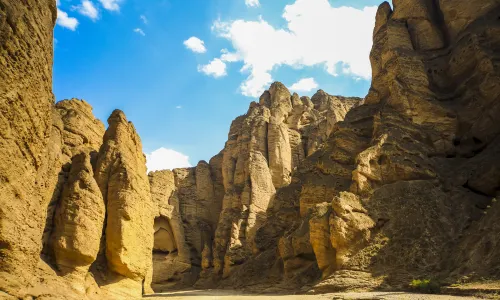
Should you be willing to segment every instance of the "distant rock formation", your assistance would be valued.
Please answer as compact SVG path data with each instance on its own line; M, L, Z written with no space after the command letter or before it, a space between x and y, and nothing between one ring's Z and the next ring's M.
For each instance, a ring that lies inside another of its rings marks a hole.
M222 194L218 190L222 189L216 181L220 176L220 165L215 157L209 164L203 161L194 168L184 169L177 169L173 171L159 171L150 173L151 193L154 201L158 208L155 221L155 244L153 257L154 263L153 272L153 287L155 291L162 291L171 288L179 288L194 285L201 271L202 264L211 265L211 256L215 230L221 209L222 201Z
M293 170L297 168L304 159L314 153L327 138L337 121L341 121L349 109L362 103L361 99L334 97L320 91L310 99L306 97L301 98L296 94L291 95L285 86L277 82L261 96L259 103L252 103L246 115L236 118L231 127L228 140L223 151L222 174L225 192L222 211L217 228L213 248L213 274L228 277L233 267L240 265L258 249L255 243L257 230L267 218L266 212L272 204L277 189L285 187L291 183Z
M500 3L496 0L400 0L381 4L377 12L371 55L373 83L365 99L332 96L320 90L311 98L292 94L278 81L232 123L225 148L208 162L202 161L195 167L147 173L141 142L132 123L118 109L109 116L107 129L93 116L90 104L74 98L54 104L52 92L52 31L57 14L54 0L32 1L0 0L0 169L0 296L20 298L43 297L66 299L137 299L146 293L193 286L200 288L242 288L270 292L288 289L319 292L358 289L406 288L413 278L434 278L445 284L468 278L500 279L499 223L500 171L500 59Z

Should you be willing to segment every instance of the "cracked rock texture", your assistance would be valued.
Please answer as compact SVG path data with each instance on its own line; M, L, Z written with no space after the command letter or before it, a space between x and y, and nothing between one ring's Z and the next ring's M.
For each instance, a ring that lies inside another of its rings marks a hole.
M42 239L45 217L45 209L49 201L48 192L52 187L52 182L46 182L45 178L51 167L49 146L52 126L52 110L54 98L52 91L52 64L53 28L56 17L56 8L55 1L44 0L40 1L36 0L19 1L3 0L0 4L0 165L0 257L2 262L0 266L0 285L2 290L17 296L22 294L21 290L25 289L35 271L42 245Z
M377 11L370 58L372 65L372 85L365 99L332 96L320 90L311 98L292 94L278 81L232 123L224 149L208 162L200 161L196 167L147 173L140 137L123 112L115 110L108 119L108 129L93 116L91 105L77 98L54 103L52 92L52 31L57 14L54 0L31 1L0 0L0 296L13 298L84 299L136 299L149 292L194 286L198 288L241 288L269 292L297 289L319 292L367 289L405 289L414 278L433 278L445 283L483 278L500 280L499 226L500 168L500 21L499 0L393 0L393 8L385 1Z

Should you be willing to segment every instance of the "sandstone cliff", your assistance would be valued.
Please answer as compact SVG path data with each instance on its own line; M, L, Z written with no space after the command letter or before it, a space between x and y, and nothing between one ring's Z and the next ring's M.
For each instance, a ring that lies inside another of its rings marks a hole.
M144 157L139 139L132 126L120 114L120 124L111 123L106 136L104 125L93 116L91 106L84 101L73 99L54 103L52 92L52 58L53 28L56 17L56 1L0 1L0 47L1 51L0 86L0 188L0 297L47 297L57 299L107 298L140 297L144 291L148 292L148 277L152 272L151 262L153 217ZM99 171L109 171L106 175L99 173L93 178L97 162ZM128 247L127 251L120 250L121 245Z
M52 188L52 182L45 182L45 176L50 168L48 145L50 140L52 123L52 104L54 100L52 92L52 58L53 28L56 17L55 1L39 1L31 0L22 2L6 0L1 0L0 5L0 138L0 216L0 256L2 260L0 267L0 282L3 290L16 295L23 295L20 291L27 286L36 267L42 244L42 236L45 218L45 209L49 200L46 195L47 190Z
M249 257L258 252L258 248L255 244L257 231L266 219L268 209L273 206L273 200L277 189L287 187L292 181L292 171L297 168L306 157L313 155L321 146L333 129L335 123L342 120L346 112L353 107L361 104L361 99L337 97L331 96L320 90L310 99L306 97L301 98L296 94L291 95L283 84L276 82L261 97L259 103L252 103L246 115L237 118L231 126L228 141L223 151L222 176L225 192L221 214L215 235L213 250L213 275L217 276L228 277L233 267L240 265Z
M179 288L193 285L197 280L203 264L211 264L212 245L215 230L221 209L222 195L217 192L217 173L220 173L220 167L214 158L210 164L202 161L195 168L185 169L177 169L173 171L161 171L150 173L151 193L154 201L158 208L154 227L155 233L154 238L155 242L153 258L153 287L155 291L162 291L171 288Z
M111 114L107 128L93 116L91 106L83 100L71 99L54 104L51 90L52 30L56 15L55 1L22 1L0 0L0 217L0 297L45 297L57 299L134 299L152 291L150 285L157 291L188 286L246 288L268 291L295 289L322 291L357 289L407 288L411 279L432 278L445 283L481 277L500 280L499 240L500 130L496 117L500 116L500 79L498 54L500 50L500 3L495 0L400 0L381 4L377 12L371 55L373 83L365 99L332 96L320 90L311 98L292 94L278 81L231 124L225 148L208 162L201 161L193 168L154 172L147 175L141 141L133 125L118 109Z
M452 282L460 276L484 276L495 279L498 275L497 251L493 248L498 233L489 215L496 213L496 200L500 185L498 147L500 128L494 120L500 114L498 98L500 84L498 75L499 29L498 16L500 12L499 1L418 1L394 1L394 12L386 1L377 12L372 53L373 83L364 105L351 109L343 121L336 124L323 147L307 158L293 174L290 186L276 190L275 206L268 211L266 222L257 231L255 243L260 250L250 264L244 265L231 284L262 283L262 269L268 268L267 276L277 281L301 286L304 278L323 280L313 289L317 291L359 288L406 288L411 280L417 278L432 278L445 282ZM274 276L282 263L274 264L275 259L282 260L284 276ZM486 227L492 230L486 235L480 234ZM484 257L486 261L479 263L479 257Z

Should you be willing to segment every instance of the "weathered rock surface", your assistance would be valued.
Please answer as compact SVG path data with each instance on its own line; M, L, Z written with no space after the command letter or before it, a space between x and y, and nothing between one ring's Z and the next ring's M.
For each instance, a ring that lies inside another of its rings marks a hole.
M142 145L132 123L128 122L123 112L116 109L108 119L109 126L104 136L103 144L100 150L96 166L95 177L103 196L107 212L105 236L106 243L105 248L107 263L110 270L133 280L140 282L146 280L145 285L149 284L146 277L152 266L153 230L153 208L149 182L146 172L145 157L142 151ZM142 294L142 289L138 294Z
M16 296L23 296L23 292L34 275L42 244L42 236L45 218L45 208L48 202L46 196L47 191L52 186L46 186L43 178L50 164L48 147L52 125L52 107L54 99L52 92L52 57L53 29L56 17L55 1L21 1L1 0L0 5L0 165L0 256L0 289Z
M305 97L301 99L297 94L291 95L287 88L277 81L261 97L259 103L252 103L246 115L238 117L231 126L228 141L223 151L222 174L225 192L222 211L217 228L213 248L213 268L212 275L226 278L231 274L233 267L240 265L253 254L258 252L259 245L255 245L257 230L264 222L277 189L287 187L292 181L292 172L308 156L312 155L327 138L336 122L341 120L350 108L361 104L361 99L337 97L331 96L320 90L312 99Z
M224 154L238 153L226 161L225 187L242 195L249 190L239 175L249 176L252 190L257 189L249 172L238 171L240 157L244 152L237 144L268 145L253 148L269 159L269 170L276 193L269 201L256 232L250 239L241 234L240 212L246 209L241 203L222 213L214 248L225 255L225 265L238 265L229 284L263 288L271 282L281 282L281 287L303 285L297 278L305 278L310 282L320 278L327 278L321 285L322 290L335 289L391 287L406 288L412 279L432 277L445 281L467 273L498 276L494 241L497 231L488 215L496 210L488 210L500 187L498 145L499 126L493 120L500 115L498 61L500 25L497 21L500 10L498 1L459 2L394 0L394 12L388 3L383 3L377 12L372 55L373 83L364 105L344 110L347 114L337 117L331 113L319 133L319 142L315 142L318 131L307 136L307 151L297 152L296 169L290 174L289 153L284 150L298 140L278 125L282 119L291 122L298 97L289 98L285 90L275 86L260 99L269 112L258 105L251 106L249 113L234 122ZM261 109L260 122L244 129L253 109ZM323 110L325 96L320 92L312 98L315 110ZM272 260L281 261L284 275L280 278L271 277L281 267L271 264ZM264 130L261 123L268 123L268 144L261 142ZM462 268L453 253L460 249ZM493 229L490 235L478 234L477 230L484 232L486 227ZM336 106L331 112L343 112L342 106ZM310 239L310 247L304 247L304 239ZM487 258L479 264L480 254ZM234 216L224 220L224 214ZM249 170L260 164L252 163ZM234 247L242 254L235 255Z
M0 237L0 296L66 299L133 299L151 291L150 284L158 291L189 286L247 288L270 292L302 288L322 292L354 289L405 288L413 278L433 278L448 284L464 278L500 279L499 227L500 155L500 70L500 3L496 0L417 1L399 0L390 5L385 1L378 9L370 58L373 72L371 89L365 99L332 96L320 90L311 98L291 94L284 85L275 82L247 112L233 121L225 148L208 163L203 161L193 168L147 173L140 138L121 110L112 112L108 129L92 115L92 108L84 101L73 99L54 104L51 90L52 30L56 15L55 1L20 1L0 0Z
M277 191L275 201L279 205L268 213L267 221L258 231L256 240L264 253L277 228L283 234L279 243L287 280L294 272L305 272L296 265L306 266L311 261L306 254L313 254L324 281L320 288L342 290L360 286L344 284L362 277L364 288L391 286L405 288L413 278L433 277L445 281L463 274L483 274L496 278L497 263L493 262L498 253L492 249L497 232L487 214L495 211L486 210L498 193L500 183L498 179L498 137L500 127L492 121L500 114L498 100L500 82L498 74L499 30L498 16L500 7L498 1L481 1L475 9L471 3L405 0L394 2L394 12L388 3L381 4L377 13L372 53L373 83L364 105L351 109L342 122L336 123L323 147L307 158L292 175L291 186ZM286 251L281 251L281 245L293 245L300 235L311 238L312 252L297 244ZM476 230L485 230L485 225L492 229L491 235L477 234ZM293 202L295 211L285 214L283 207L291 207L287 202ZM486 261L478 263L479 252L486 257ZM309 223L309 233L303 229L306 219ZM461 260L453 253L459 249Z
M84 286L83 282L91 264L96 260L99 251L100 241L105 215L105 204L96 181L93 176L92 166L90 162L90 156L86 153L82 153L74 156L68 180L65 185L60 201L56 209L54 227L52 235L54 240L53 246L55 261L62 274L74 273L75 277L80 277L81 280L82 294L85 294Z
M159 171L150 173L149 178L151 186L151 194L158 210L155 221L155 238L153 272L153 287L155 291L161 291L170 288L179 288L193 285L199 276L202 266L211 267L211 249L222 203L222 195L217 189L217 185L222 185L213 181L220 177L220 166L216 157L209 164L201 160L195 168L183 169L176 169L172 171Z
M99 151L102 144L105 131L105 127L100 120L96 119L92 112L92 107L86 101L77 99L72 99L70 100L64 100L56 103L55 107L62 120L64 125L63 138L64 144L63 149L63 153L71 157L81 152L86 152Z
M92 166L94 166L98 152L102 143L102 138L105 131L104 125L92 115L92 107L85 100L72 99L58 102L52 112L53 123L49 145L49 161L52 162L50 172L47 176L51 182L50 186L56 186L47 191L47 196L50 201L48 206L43 237L43 247L42 254L45 260L51 260L52 254L52 241L51 236L53 229L54 220L53 218L56 208L60 201L62 192L70 172L73 157L83 153L89 156Z
M94 178L89 155L84 152L74 157L69 177L62 194L61 199L56 211L54 230L53 234L55 239L54 246L56 261L60 269L73 269L82 266L88 268L91 263L95 261L99 248L99 241L104 223L105 211L104 201Z

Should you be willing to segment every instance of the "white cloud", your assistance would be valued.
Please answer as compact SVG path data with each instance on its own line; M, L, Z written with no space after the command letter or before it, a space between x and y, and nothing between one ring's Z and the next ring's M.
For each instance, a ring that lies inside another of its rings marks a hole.
M260 4L259 0L245 0L245 4L249 7L259 7L260 5Z
M314 78L304 78L295 83L290 87L290 90L294 91L303 92L308 92L318 88L318 85Z
M227 75L226 70L226 63L225 63L220 59L218 58L214 58L209 64L201 66L198 66L198 72L201 72L207 75L214 76L212 77L218 78Z
M198 38L193 36L183 42L184 45L189 49L196 53L204 53L207 51L203 41L202 40Z
M140 34L140 35L144 36L146 35L144 31L140 28L135 28L133 31L136 33Z
M181 153L174 150L162 147L146 155L148 172L160 170L171 170L177 168L183 168L192 167L189 161L189 157Z
M178 105L180 106L176 106L176 109L182 109L182 106Z
M81 4L77 6L73 6L72 9L76 9L79 13L90 18L91 19L95 21L99 18L99 12L98 10L92 2L88 0L82 0Z
M228 49L222 49L221 52L221 60L227 62L235 62L241 59L238 53L232 53L227 50Z
M119 11L120 9L120 3L123 1L121 0L99 0L102 5L106 10L115 11Z
M339 73L368 80L371 76L371 68L369 57L372 44L372 35L377 7L367 7L360 9L345 6L336 8L332 7L328 0L296 0L294 4L285 6L283 17L287 23L287 29L277 29L261 18L257 21L238 20L230 22L222 22L218 20L213 24L212 29L217 35L230 41L234 49L234 54L245 64L241 71L250 73L246 81L242 83L240 87L243 95L258 98L273 80L270 73L274 68L284 65L300 68L306 66L323 65L328 73L335 77ZM225 53L221 53L221 60L223 60Z
M140 15L140 19L141 19L143 23L147 25L148 24L148 20L146 16L144 15Z
M64 27L73 31L75 31L79 23L77 19L72 17L69 17L67 13L59 9L57 9L57 19L56 23L60 26Z

